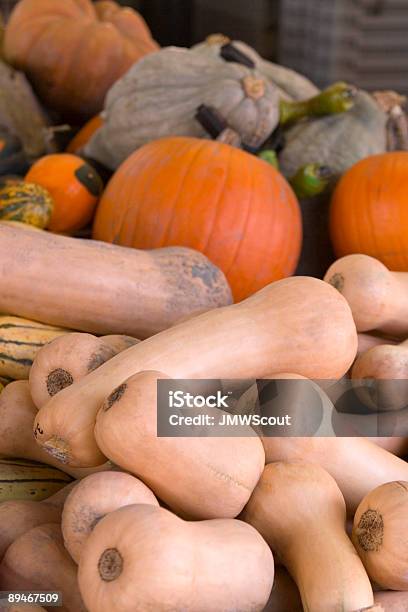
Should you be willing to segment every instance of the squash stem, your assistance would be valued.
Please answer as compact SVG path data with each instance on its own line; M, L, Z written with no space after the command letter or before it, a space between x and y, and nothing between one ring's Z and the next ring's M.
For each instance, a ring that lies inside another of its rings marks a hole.
M300 168L295 175L288 179L298 198L308 198L316 196L324 191L328 185L333 173L329 167L315 163L311 163Z
M292 101L280 100L280 125L287 125L308 117L316 117L344 112L350 109L354 104L354 100L356 93L356 88L343 82L339 82L331 86L317 95L307 100L301 101Z

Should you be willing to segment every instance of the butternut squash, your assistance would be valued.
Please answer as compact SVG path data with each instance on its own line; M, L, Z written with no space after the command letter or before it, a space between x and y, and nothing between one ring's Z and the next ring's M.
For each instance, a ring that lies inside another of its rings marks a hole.
M408 592L388 591L381 591L375 593L375 601L380 607L381 605L384 612L406 612L408 608Z
M405 538L407 524L408 502L408 481L403 481L385 483L371 491L361 502L355 513L352 536L352 541L371 579L382 588L404 591L408 590L408 557Z
M28 379L30 368L31 367L35 356L41 347L55 338L64 334L70 331L65 329L42 324L31 320L10 316L0 315L0 376L4 376L12 379Z
M118 334L108 335L102 336L101 340L102 340L112 348L115 352L117 354L136 344L137 344L141 341L136 338L130 336Z
M375 443L375 444L397 456L402 457L406 456L408 453L408 437L403 437L368 437L367 439Z
M369 579L345 531L346 511L344 499L334 479L319 466L305 463L275 463L267 466L244 511L243 518L257 529L290 572L299 589L304 609L316 612L352 612L373 605L373 593Z
M308 462L319 465L331 474L337 483L345 499L349 515L354 514L360 502L371 490L380 485L393 480L408 480L408 464L404 461L365 438L344 437L332 438L274 438L270 437L261 439L264 446L267 464L279 461L290 462L301 461L307 458Z
M358 332L377 330L384 334L400 337L408 334L408 272L390 272L384 264L372 257L366 255L354 254L343 257L332 264L325 275L324 280L334 286L349 302Z
M408 407L408 339L398 345L386 344L369 349L358 357L352 368L352 376L358 396L365 405L375 412L394 411Z
M263 612L303 612L303 608L297 586L286 569L281 566L277 566L275 569L275 573L273 586L269 600Z
M143 482L129 474L118 472L100 472L85 478L74 487L65 503L62 518L62 530L65 546L75 562L79 563L84 545L95 526L105 515L121 507L133 504L150 504L158 506L158 502L154 495Z
M55 339L42 348L37 354L30 371L29 378L30 392L35 405L40 408L52 397L61 391L97 368L116 354L115 350L101 339L87 333L70 333Z
M89 240L77 239L45 232L32 232L0 223L0 256L2 263L0 278L7 290L0 293L0 311L95 334L124 334L144 338L169 327L180 317L201 308L211 308L232 303L231 292L222 272L203 255L188 248L172 247L150 251L142 251Z
M264 452L260 441L249 426L242 429L242 437L157 437L157 380L166 376L157 372L142 372L128 379L107 398L98 414L95 430L96 440L102 451L117 465L141 478L171 509L184 516L198 519L221 518L233 518L239 514L248 500L262 472L265 462ZM221 410L208 408L208 414L219 417Z
M367 333L358 333L358 344L357 357L362 354L374 347L384 345L384 344L395 345L399 342L390 338L387 338Z
M32 605L26 605L28 604L21 605L15 604L17 605L11 605L11 606L4 609L4 612L41 612L41 611L45 612L45 608L42 607L34 604Z
M32 433L33 422L38 410L32 401L29 389L28 381L15 381L6 386L0 395L0 457L19 457L25 459L37 461L60 468L75 478L81 478L95 471L109 469L107 463L94 469L72 468L61 463L49 454L43 451L36 443Z
M100 521L86 543L80 563L78 576L81 593L89 612L111 612L117 610L128 612L151 610L157 612L176 610L223 612L229 610L261 611L267 601L273 584L274 568L272 553L263 539L251 526L235 519L219 519L208 521L186 522L164 509L148 505L139 504L124 507L109 514Z
M22 535L13 542L8 549L0 565L0 582L4 590L20 590L61 591L64 604L58 609L62 612L87 612L82 601L77 584L77 568L64 547L60 526L53 523L36 526Z
M0 459L0 502L12 500L29 500L42 501L49 497L60 489L66 486L71 480L70 476L59 469L42 463L18 459Z
M74 466L93 466L102 463L104 458L95 442L93 429L97 412L103 400L118 386L135 373L145 370L158 370L174 378L262 378L272 371L279 373L289 371L312 378L339 378L347 371L354 359L357 348L357 335L349 307L341 295L326 283L310 277L293 277L273 283L246 300L228 307L214 309L169 329L119 354L83 379L55 396L39 412L34 423L34 431L38 443L61 461ZM226 345L230 354L240 358L224 359Z

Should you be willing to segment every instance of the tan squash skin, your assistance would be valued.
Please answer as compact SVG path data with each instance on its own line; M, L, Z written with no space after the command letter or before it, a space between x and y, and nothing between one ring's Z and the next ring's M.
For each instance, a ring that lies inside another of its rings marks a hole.
M387 344L380 346L373 347L358 357L352 368L352 378L355 382L358 395L365 405L375 412L400 410L408 406L408 339L398 345ZM359 382L364 379L375 379L375 388L362 386Z
M271 594L267 604L263 611L264 612L303 612L303 608L297 586L287 571L281 566L277 566L275 569L275 573L273 586Z
M375 330L398 337L408 335L408 272L391 272L379 261L367 255L354 254L346 256L334 262L325 275L324 280L337 288L349 303L353 314L357 329L360 332Z
M90 240L77 239L45 232L31 232L1 224L0 229L0 254L2 265L0 279L7 290L0 294L0 311L95 334L125 334L143 339L171 326L179 318L201 308L212 308L232 303L231 292L223 274L202 254L187 248L172 247L147 251L140 251Z
M107 514L121 507L139 503L159 506L158 502L154 495L143 482L129 474L118 472L101 472L86 477L74 487L65 503L62 518L62 530L65 546L73 559L78 564L85 543L97 522Z
M130 336L118 334L114 334L112 335L106 335L101 337L101 341L102 340L112 348L115 352L117 354L131 347L140 342L140 340L136 338Z
M291 574L299 589L304 609L313 612L352 612L373 604L373 594L370 582L362 564L345 532L346 510L343 497L333 478L319 466L305 463L275 463L267 466L244 511L243 518L260 532Z
M408 557L406 547L406 521L408 509L408 481L401 481L397 482L389 482L373 490L362 500L355 514L352 537L353 543L371 579L382 588L404 591L408 591Z
M63 598L63 605L57 609L63 612L87 612L82 601L77 584L77 568L64 547L60 526L52 523L35 527L15 540L8 549L0 566L0 583L4 590L20 590L61 591Z
M243 522L232 519L220 519L196 522L186 522L164 509L146 505L133 505L119 509L103 518L96 527L86 543L80 564L78 576L80 589L89 612L111 612L116 609L125 612L165 612L187 610L191 612L224 612L228 610L241 610L247 612L261 612L268 599L273 583L274 567L272 554L268 546L258 533Z
M367 333L358 333L358 342L357 357L372 348L377 346L386 345L394 345L398 343L397 341L389 338L385 338L371 334Z
M375 592L375 601L378 605L382 606L383 612L406 612L408 609L408 592L386 591L380 592Z
M40 349L35 358L29 374L29 383L31 395L35 405L40 408L55 395L63 389L84 377L117 354L113 348L102 339L87 333L77 333L73 332L57 338Z
M31 398L28 381L15 381L6 386L0 395L0 458L15 457L37 461L62 469L75 478L81 478L97 471L110 469L106 463L91 469L85 468L73 468L62 464L48 453L44 452L36 443L32 433L33 422L37 413L37 409Z
M91 466L101 464L104 459L95 442L93 431L96 415L101 403L115 388L132 375L142 370L158 370L174 378L262 378L270 372L290 371L312 378L339 378L347 371L354 359L357 348L357 336L349 307L341 295L326 283L309 277L294 277L273 283L244 301L228 307L214 309L167 330L123 352L74 385L58 394L39 411L34 426L37 442L61 460L74 466ZM240 357L230 360L225 358L226 345L230 353Z
M61 520L62 509L66 498L76 483L74 481L50 497L45 501L39 502L26 500L10 501L4 502L0 504L0 563L7 550L14 540L36 526L49 523L59 523Z
M399 457L405 457L408 453L408 437L368 437L367 439L384 449L395 455Z
M365 438L350 438L346 437L332 438L275 438L269 437L262 440L264 446L267 464L278 461L289 462L307 460L308 462L319 465L332 475L345 498L348 514L353 515L361 501L371 490L380 485L393 480L408 480L408 463L397 457Z
M4 609L3 612L45 612L46 609L42 607L35 605L19 605L15 604L17 605L11 605L11 606Z
M184 438L170 437L157 437L157 378L167 378L158 372L142 372L130 378L107 398L98 415L95 430L97 442L103 452L118 465L142 479L160 499L164 501L172 510L187 517L199 519L222 518L232 518L238 515L248 500L261 474L265 464L264 451L260 440L249 427L243 428L242 437L188 437ZM221 411L215 408L207 412L219 416Z

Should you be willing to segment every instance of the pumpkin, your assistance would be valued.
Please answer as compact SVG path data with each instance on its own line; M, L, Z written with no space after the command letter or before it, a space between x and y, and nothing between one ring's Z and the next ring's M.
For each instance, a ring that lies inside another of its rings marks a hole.
M47 232L31 232L0 224L0 256L3 264L0 270L0 279L8 288L8 292L0 292L0 311L13 313L54 325L60 325L95 334L128 334L136 337L145 338L170 326L180 317L204 308L213 308L231 303L231 293L224 276L204 255L186 248L170 248L145 252L86 240L54 235Z
M274 564L272 554L262 537L249 525L233 519L221 519L208 521L188 522L172 514L167 509L140 504L125 507L110 513L100 521L86 543L80 563L78 577L80 589L85 603L90 612L106 612L119 609L123 612L132 612L136 610L153 610L157 612L186 609L190 612L237 610L261 611L266 603L272 587L274 572Z
M96 415L104 399L127 378L144 370L158 370L174 378L226 379L231 378L263 378L271 371L280 372L290 371L312 378L340 378L348 369L354 359L357 347L357 336L349 307L343 297L325 282L307 277L295 277L275 282L239 304L212 310L169 329L121 353L77 383L66 389L52 399L39 411L34 427L37 442L59 458L73 465L96 465L104 460L95 442L93 429ZM224 349L227 345L231 355L236 355L235 359L226 359Z
M403 481L385 483L371 491L361 502L355 514L353 527L352 538L355 547L371 579L384 589L408 590L408 558L404 541L408 508L408 482Z
M35 358L29 376L30 392L35 405L39 408L60 391L86 375L101 365L116 354L113 348L100 339L90 334L78 333L70 333L55 339L40 349Z
M319 466L305 463L275 463L267 466L243 514L243 519L255 527L265 539L291 574L299 589L304 609L316 612L335 612L340 609L353 611L373 605L373 593L369 579L348 538L345 530L346 510L342 494L333 478Z
M61 612L86 612L77 585L77 568L64 547L60 526L53 523L39 525L28 531L15 540L8 549L0 566L0 580L3 589L14 591L43 591L61 592L63 603L60 607Z
M290 187L279 173L267 163L226 144L188 138L171 138L150 143L135 153L118 169L101 198L94 223L93 234L95 239L143 249L174 245L190 246L204 253L226 274L237 302L271 282L292 274L297 264L301 242L301 218L298 203Z
M99 112L102 108L104 97L111 85L145 54L155 51L158 47L151 37L150 32L141 16L130 8L121 8L116 2L104 1L93 3L89 0L66 0L62 6L60 0L22 0L14 10L6 27L4 43L4 54L8 62L26 73L40 97L47 106L63 113L89 117Z
M342 258L333 263L327 271L324 280L334 286L346 299L350 305L357 328L360 332L376 330L383 334L399 337L408 336L408 272L390 272L384 264L374 258L365 255L353 254Z
M28 381L15 381L7 385L0 395L0 457L19 457L23 459L35 461L61 468L75 478L81 478L95 471L105 470L109 469L106 464L92 470L72 469L64 465L43 451L36 443L32 435L32 428L37 409L30 396Z
M394 480L408 480L408 464L384 449L363 437L348 437L292 438L264 437L262 441L264 446L267 464L277 462L301 462L307 457L308 462L319 465L332 475L337 483L345 499L348 513L352 516L362 499L374 488L386 482Z
M91 220L99 197L103 188L102 181L94 169L80 158L70 154L54 154L42 158L32 165L25 178L27 182L35 183L47 189L54 201L54 207L49 226L50 230L56 232L69 232L80 229L88 224Z
M117 168L130 154L143 145L160 138L177 136L207 138L208 133L196 116L201 105L214 107L232 129L240 135L245 146L257 149L266 140L279 122L279 99L277 89L257 72L239 63L221 62L183 48L168 47L146 57L131 68L109 91L105 101L103 126L96 132L84 149L84 153L112 169Z
M408 407L408 340L398 345L385 344L371 348L359 356L352 368L352 376L358 395L365 405L376 412L399 410Z
M157 372L141 372L128 379L108 396L101 408L96 421L95 435L99 449L117 465L141 478L161 500L178 513L191 518L234 518L242 510L258 480L265 464L264 452L260 440L249 427L243 427L239 437L202 437L182 438L157 436L157 379L167 377ZM214 408L210 413L214 418L220 414L220 409ZM222 435L222 427L218 434Z
M55 338L64 334L69 330L61 328L45 325L31 320L4 315L0 315L0 376L8 377L15 380L22 379L28 379L31 366L36 355L41 347Z
M42 229L48 226L53 212L54 204L53 200L47 190L39 185L23 181L8 185L0 188L0 219L21 222L38 227Z
M130 336L118 334L113 334L109 335L106 335L101 338L105 344L108 344L116 354L121 352L140 342L140 340L136 338Z
M65 546L75 562L79 563L83 548L89 536L97 523L107 514L121 507L133 504L150 504L156 506L160 505L154 495L143 482L129 474L111 471L113 472L101 472L88 476L78 483L71 491L65 503L62 518L62 530Z
M367 157L356 164L345 173L333 194L330 211L330 233L336 255L340 257L354 253L362 253L377 258L393 271L408 271L408 212L406 194L406 178L408 170L408 151L395 151Z
M88 142L95 132L102 126L103 122L101 115L96 115L87 122L85 124L77 133L74 138L70 141L66 149L66 152L75 155L80 153L83 148Z
M279 94L286 99L303 100L319 94L319 90L311 81L304 76L289 68L273 63L262 58L252 47L241 41L232 41L227 37L222 34L212 34L207 37L206 40L193 46L192 51L212 57L218 57L220 60L241 62L246 60L246 65L256 68L259 72L277 87L279 88Z

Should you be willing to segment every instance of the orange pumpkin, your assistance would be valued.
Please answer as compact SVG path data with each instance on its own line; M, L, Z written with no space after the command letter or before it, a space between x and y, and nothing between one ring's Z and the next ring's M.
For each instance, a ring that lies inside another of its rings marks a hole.
M74 155L68 154L53 154L44 157L35 162L25 177L26 181L38 184L47 189L54 202L54 208L48 228L54 232L70 232L80 229L88 224L91 220L99 197L103 188L102 182L96 171L82 159Z
M78 132L75 136L69 143L66 150L67 153L77 154L87 143L96 131L102 126L103 122L102 117L98 114L89 120Z
M93 237L97 239L142 249L176 245L191 247L203 253L224 272L231 286L236 301L241 300L273 281L292 274L297 264L301 243L301 218L298 202L291 188L282 175L266 162L241 150L220 142L191 138L173 137L151 142L132 154L119 168L111 180L101 199L95 219Z
M354 253L360 253L372 256L380 260L390 269L396 271L408 271L408 198L407 187L408 165L408 152L398 151L371 156L360 161L347 171L338 184L332 198L330 214L330 228L333 245L338 257Z
M90 117L102 109L105 95L114 82L119 78L141 57L158 49L143 18L135 11L129 8L121 8L117 3L110 0L99 1L94 4L89 0L21 0L14 10L7 25L4 40L4 51L7 61L27 74L39 95L48 106L61 112Z

